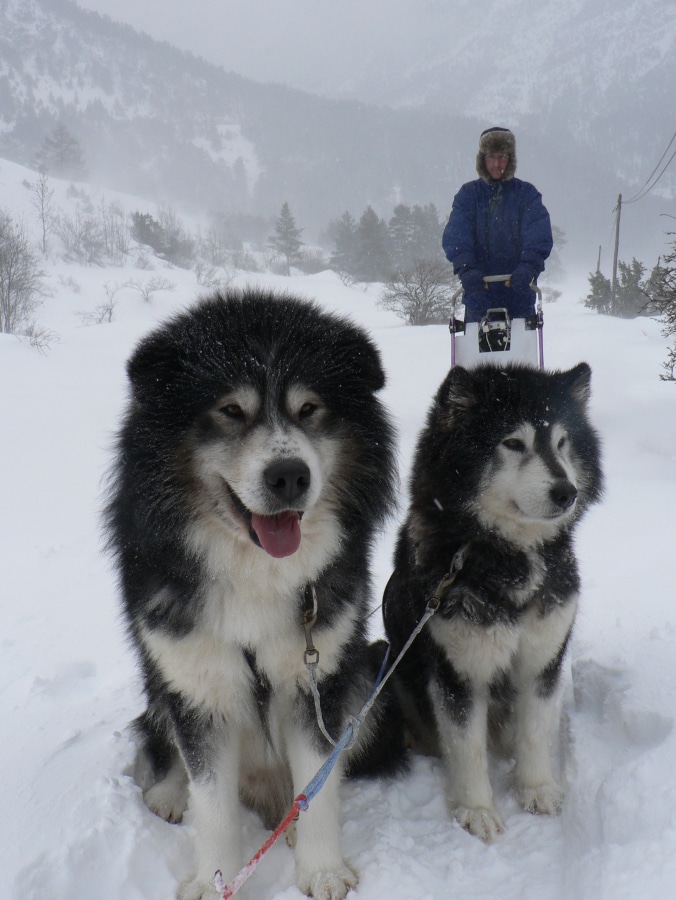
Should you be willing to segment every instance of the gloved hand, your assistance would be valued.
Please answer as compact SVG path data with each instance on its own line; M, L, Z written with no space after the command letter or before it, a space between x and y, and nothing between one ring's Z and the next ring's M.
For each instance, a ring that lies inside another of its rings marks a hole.
M519 291L524 291L528 289L535 275L532 269L528 266L524 264L520 264L513 272L510 279L511 287Z
M483 280L483 275L478 269L472 268L468 268L461 273L459 277L463 288L466 293L474 293L485 288L485 284Z

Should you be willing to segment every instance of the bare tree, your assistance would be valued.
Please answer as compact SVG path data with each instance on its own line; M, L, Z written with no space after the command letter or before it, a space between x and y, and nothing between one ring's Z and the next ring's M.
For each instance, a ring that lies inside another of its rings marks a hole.
M198 259L193 266L194 271L199 285L206 288L224 291L229 288L236 276L236 274L233 268L218 268L203 261L204 260Z
M28 338L30 345L44 354L46 350L50 348L52 344L59 342L58 335L51 330L34 322L30 322L22 333Z
M127 282L105 282L104 287L107 299L96 307L92 312L80 313L81 322L85 325L102 324L112 322L117 301L116 295L123 289L129 286Z
M107 203L102 195L98 209L99 219L106 257L115 264L120 265L129 251L130 241L128 229L126 225L124 209L116 202Z
M199 254L213 266L226 266L229 262L229 249L225 240L223 230L218 228L212 224L205 235L198 235Z
M154 294L161 290L171 291L175 289L174 283L160 276L153 276L144 283L134 280L126 282L124 286L131 288L138 291L146 302L150 302Z
M47 256L47 236L54 228L56 220L53 199L54 191L49 185L49 179L45 168L40 168L38 181L30 184L32 194L31 203L36 212L41 228L41 247L43 255Z
M0 332L12 334L26 334L32 324L32 314L42 300L45 293L43 282L44 273L39 267L22 224L15 224L7 212L0 210Z
M442 261L417 259L411 268L398 271L385 283L378 303L380 307L391 311L411 325L422 325L446 322L453 311L452 296L458 285L457 279L453 276L450 266Z
M159 228L162 236L162 244L159 255L174 264L182 268L190 268L194 259L196 250L195 241L187 231L181 219L172 207L166 204L159 207L157 214Z
M95 215L77 208L72 216L62 215L58 218L57 231L68 256L83 263L92 264L101 264L106 254L106 246L102 223Z

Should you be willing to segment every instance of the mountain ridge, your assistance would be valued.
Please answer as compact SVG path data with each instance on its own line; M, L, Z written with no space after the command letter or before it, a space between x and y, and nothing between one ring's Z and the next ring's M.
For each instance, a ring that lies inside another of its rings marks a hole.
M595 261L598 242L606 238L616 194L638 185L656 161L671 130L662 113L661 132L644 102L646 126L617 129L561 89L566 103L531 111L514 106L498 116L489 91L484 103L452 114L430 96L416 106L399 93L398 105L372 105L353 99L329 99L280 85L257 83L76 5L72 0L0 0L0 155L30 165L47 133L62 121L80 141L91 176L117 190L175 203L187 210L231 211L271 216L288 200L300 225L315 234L347 209L357 216L368 204L387 217L396 203L436 203L443 215L459 185L472 178L478 132L490 124L507 124L518 130L519 176L537 183L556 223L566 231L571 246ZM649 220L653 245L664 228L654 220L675 190L670 171L625 227L634 255L643 254ZM663 62L655 69L662 79L672 70ZM429 75L419 83L437 87ZM671 47L670 30L663 47ZM648 83L643 91L656 93Z

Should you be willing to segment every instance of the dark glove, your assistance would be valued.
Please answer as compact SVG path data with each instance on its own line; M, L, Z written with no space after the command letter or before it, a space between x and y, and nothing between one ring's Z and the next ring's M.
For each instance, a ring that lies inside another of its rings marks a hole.
M474 293L484 289L485 285L482 274L478 269L472 268L468 268L460 274L460 280L463 288L466 293Z
M510 280L512 288L518 291L524 291L528 289L532 280L535 276L535 274L529 266L521 264L513 272Z

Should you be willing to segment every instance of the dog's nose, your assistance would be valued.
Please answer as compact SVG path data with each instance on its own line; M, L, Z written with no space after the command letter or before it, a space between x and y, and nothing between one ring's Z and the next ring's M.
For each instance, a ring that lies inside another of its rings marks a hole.
M304 496L310 487L311 477L310 470L306 463L299 459L293 458L278 461L269 466L265 471L265 480L268 487L277 499L290 506L296 501Z
M578 492L574 485L566 479L560 479L555 482L550 491L550 496L553 503L564 511L571 507L577 498Z

